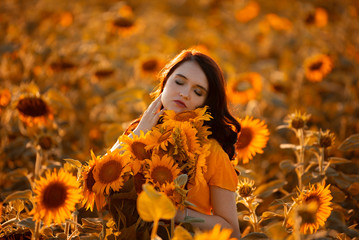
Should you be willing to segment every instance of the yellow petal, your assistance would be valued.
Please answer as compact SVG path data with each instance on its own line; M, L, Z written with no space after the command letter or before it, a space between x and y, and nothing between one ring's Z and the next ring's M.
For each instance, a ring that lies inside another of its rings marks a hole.
M175 227L174 236L172 240L191 240L193 239L191 234L184 228L180 226Z
M149 184L145 184L143 187L144 191L142 191L137 200L137 209L140 216L144 221L157 221L160 219L171 219L175 216L176 212L175 207L169 198L165 194L158 192Z

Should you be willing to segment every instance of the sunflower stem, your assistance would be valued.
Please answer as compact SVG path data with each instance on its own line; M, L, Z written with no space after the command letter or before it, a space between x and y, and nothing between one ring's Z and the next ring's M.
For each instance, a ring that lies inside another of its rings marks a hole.
M302 189L302 178L304 171L304 144L305 146L304 139L304 132L302 128L299 128L297 132L297 136L299 140L300 150L299 148L298 164L299 164L296 170L298 169L297 173L298 179L298 186L301 191Z
M294 225L294 240L301 240L300 227L301 222L301 218L298 216L297 211L298 210L294 210L294 220L295 218Z
M156 220L155 218L154 223L151 234L151 240L155 240L157 235L158 224L159 220Z
M32 236L32 240L39 240L40 238L40 234L39 236L41 221L39 220L37 220L35 224L35 228L34 232Z
M36 159L34 173L34 179L37 179L40 174L41 167L42 161L41 150L38 146L36 149Z
M171 221L171 231L170 234L171 232L170 236L170 240L174 235L174 218L172 218Z
M70 228L70 224L67 220L65 224L65 228L64 232L66 235L66 239L67 239L69 234Z

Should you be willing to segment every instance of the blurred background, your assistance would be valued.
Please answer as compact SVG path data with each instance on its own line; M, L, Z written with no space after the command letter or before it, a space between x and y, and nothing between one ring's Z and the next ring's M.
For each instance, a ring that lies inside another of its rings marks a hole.
M38 146L47 155L48 168L64 163L63 159L68 158L86 161L90 159L90 150L102 155L115 141L132 120L140 116L152 100L148 95L157 85L156 76L165 63L184 49L194 47L213 57L221 66L228 84L228 96L233 114L240 119L249 116L261 119L267 124L270 134L269 140L263 154L255 156L249 163L241 164L241 168L254 172L256 183L260 184L275 179L283 179L285 174L279 167L280 161L295 157L291 151L279 148L282 143L298 143L292 132L277 128L289 114L297 110L311 115L307 125L312 131L329 130L335 135L335 142L327 155L349 159L352 163L339 165L340 170L349 175L358 175L359 150L341 151L336 148L348 137L359 132L359 2L355 0L286 0L282 1L252 0L178 0L158 1L130 0L126 1L100 0L55 1L51 0L2 0L0 4L0 111L1 115L0 192L8 192L29 188L16 179L9 177L8 173L21 169L33 170ZM31 128L40 121L46 123L39 133ZM20 101L25 97L33 97L31 101Z

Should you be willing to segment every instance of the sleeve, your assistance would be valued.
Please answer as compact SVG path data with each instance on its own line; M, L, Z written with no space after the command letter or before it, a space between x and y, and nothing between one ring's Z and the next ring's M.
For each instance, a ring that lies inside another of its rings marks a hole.
M238 179L237 175L231 162L227 154L216 140L211 139L210 153L207 159L207 166L206 179L209 185L213 185L225 189L232 191L235 191L237 187Z

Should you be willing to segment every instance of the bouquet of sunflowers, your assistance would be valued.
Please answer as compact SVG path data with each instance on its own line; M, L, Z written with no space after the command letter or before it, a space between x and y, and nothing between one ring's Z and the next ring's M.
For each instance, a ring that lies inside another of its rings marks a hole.
M192 186L201 181L205 181L203 174L206 172L206 158L209 154L209 146L208 137L211 133L204 123L212 118L207 112L207 107L194 110L176 113L167 109L159 123L145 134L141 132L140 136L132 134L132 136L123 135L119 138L122 148L107 152L103 157L95 156L92 152L92 159L83 171L84 200L83 204L92 211L95 201L98 211L107 204L114 220L123 238L130 235L124 234L125 230L137 234L144 232L148 225L139 219L136 207L137 196L142 190L142 185L149 182L157 191L165 193L179 210L191 204L186 200L188 185Z

